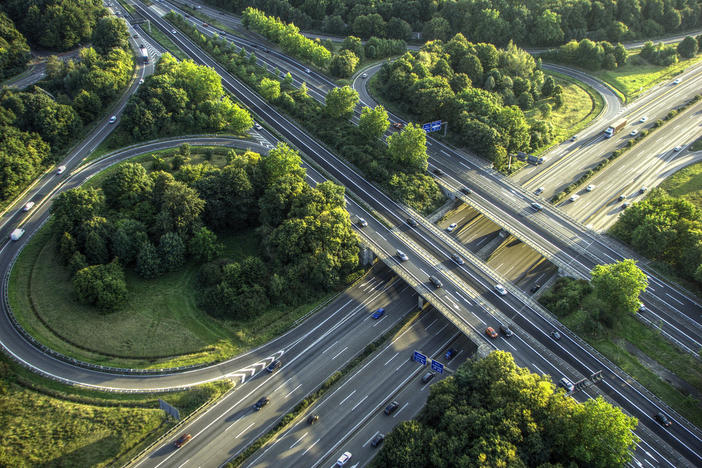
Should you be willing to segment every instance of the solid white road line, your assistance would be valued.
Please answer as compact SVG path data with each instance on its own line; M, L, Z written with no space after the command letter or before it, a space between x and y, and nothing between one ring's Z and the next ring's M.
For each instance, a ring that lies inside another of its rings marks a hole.
M240 432L235 438L237 438L237 439L242 435L255 424L253 421L252 423Z
M346 401L354 394L356 393L356 390L353 390L350 394L339 403L338 406L340 406Z
M308 432L307 432L304 434L295 442L288 448L292 449L293 448L300 443L303 439L303 438L307 436Z

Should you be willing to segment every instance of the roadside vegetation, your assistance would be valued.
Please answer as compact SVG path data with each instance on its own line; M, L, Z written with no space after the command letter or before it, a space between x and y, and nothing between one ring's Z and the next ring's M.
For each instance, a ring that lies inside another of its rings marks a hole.
M15 23L0 9L0 81L18 74L24 70L31 57L30 49L26 39L16 28Z
M635 314L640 313L638 296L646 284L646 277L630 260L616 264L595 267L591 282L567 277L559 278L553 286L541 296L540 303L556 315L563 324L576 333L609 359L669 405L696 425L702 424L702 407L699 400L702 395L702 365L698 359L680 350L665 339L655 328L656 324L648 326L636 319Z
M299 88L294 87L292 78L289 74L281 78L278 72L272 73L256 64L255 55L243 49L237 49L227 42L219 38L208 38L202 35L179 15L170 14L166 17L241 80L260 93L262 97L295 119L303 127L341 156L356 166L369 178L384 188L396 199L423 213L430 213L443 204L445 199L434 179L425 172L427 159L425 141L414 129L408 129L407 135L396 140L398 149L405 140L414 140L410 150L403 154L384 143L380 138L389 124L386 112L381 108L369 113L370 109L364 111L367 115L365 121L371 125L354 125L348 120L358 100L358 94L348 86L331 91L323 104L310 97L305 83ZM406 159L413 162L405 166Z
M424 45L419 52L408 52L398 60L384 65L378 75L377 85L381 95L390 100L415 120L425 122L439 119L449 122L449 132L457 142L492 162L497 169L506 169L509 164L509 154L521 151L530 152L549 145L553 139L553 126L545 120L564 105L564 89L550 76L544 75L539 62L528 53L511 44L505 49L498 49L490 44L472 44L459 34L444 44L440 41L430 42ZM523 112L538 108L542 118L528 122Z
M0 424L3 428L3 448L0 452L0 465L13 467L52 466L100 467L121 465L174 425L173 420L168 420L158 405L158 397L179 408L181 417L185 417L207 401L215 399L231 388L231 383L224 381L203 385L186 391L161 394L114 394L68 386L39 377L1 356L0 361L0 386L3 395L0 401Z
M343 202L343 194L328 182L313 190L302 178L298 155L282 148L263 160L256 154L208 150L193 153L187 144L176 152L142 156L137 163L123 163L91 179L91 186L62 194L54 206L54 235L45 227L22 252L11 277L10 301L19 322L43 343L64 354L109 366L166 367L221 360L274 338L361 273L357 269L356 237L349 229L348 214L336 205ZM156 183L163 199L180 186L184 194L174 205L196 207L205 200L205 207L194 220L183 220L183 229L159 233L152 220L166 221L165 212L147 208ZM271 172L287 175L268 189L261 186ZM79 212L89 219L80 223L69 217ZM343 255L331 252L337 242L347 251ZM322 202L321 192L328 198L326 211L323 205L310 205ZM315 242L335 242L317 250ZM260 216L266 225L255 229ZM294 238L295 246L280 243ZM296 214L287 219L287 209ZM309 251L319 252L316 258Z
M600 397L581 403L568 397L551 382L550 376L538 375L516 365L511 354L503 351L494 351L484 359L467 361L458 368L455 374L431 386L427 404L416 419L399 423L386 437L382 447L368 466L376 468L411 468L437 466L578 466L604 467L625 466L632 456L632 450L639 439L632 432L638 424L637 419L624 414L620 408L613 406Z
M124 22L114 17L102 16L95 18L89 29L92 35L87 35L86 40L92 40L92 47L82 49L78 58L64 62L54 57L48 58L46 70L46 77L34 87L21 91L5 89L0 96L0 203L5 203L26 188L41 173L60 159L67 150L80 139L92 122L103 114L126 86L131 78L134 64L132 54L127 44L128 36ZM59 49L64 42L60 42L50 44Z

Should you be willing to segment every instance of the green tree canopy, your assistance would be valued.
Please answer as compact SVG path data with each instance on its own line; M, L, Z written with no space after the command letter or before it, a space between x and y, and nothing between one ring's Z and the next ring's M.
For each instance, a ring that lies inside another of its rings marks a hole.
M648 285L647 276L636 266L636 262L630 258L613 264L595 266L591 273L591 280L595 295L602 301L611 317L616 318L629 314L635 314L640 306L639 297L640 293L644 291Z
M388 128L390 123L387 113L382 105L379 105L372 109L368 107L363 107L359 123L359 130L369 139L376 139L381 137Z
M328 92L325 98L326 110L329 115L335 118L345 118L352 114L355 107L359 100L358 94L355 90L348 86L341 87L337 87Z
M392 134L387 140L389 153L393 163L399 167L403 167L409 172L415 172L426 171L428 164L428 156L426 150L426 133L421 126L410 123L400 132Z

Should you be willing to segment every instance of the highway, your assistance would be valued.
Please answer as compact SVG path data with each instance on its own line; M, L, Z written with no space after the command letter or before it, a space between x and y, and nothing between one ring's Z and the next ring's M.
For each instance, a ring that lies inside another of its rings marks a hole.
M670 431L662 430L650 417L661 406L645 392L589 350L536 307L524 299L516 289L509 287L511 294L503 298L491 293L495 277L471 265L457 267L450 259L451 254L459 252L467 258L471 255L457 243L421 220L417 229L405 225L405 218L416 214L395 204L322 147L277 113L245 87L235 80L179 33L173 35L161 19L140 8L143 12L193 58L214 67L220 73L227 88L264 118L267 124L301 148L328 172L344 183L353 195L361 197L365 203L389 219L396 228L390 229L364 214L370 225L367 233L361 233L383 260L409 279L410 285L431 299L452 321L469 330L473 339L483 347L509 349L520 362L553 375L564 374L574 380L603 368L610 372L599 388L642 420L641 433L647 448L672 461L668 465L696 463L701 461L696 449L701 440L681 417L675 416L677 424ZM482 333L486 324L506 323L505 314L515 321L519 337L525 331L523 340L490 342ZM432 290L427 284L427 271L436 271L445 284L441 290ZM411 245L411 261L401 263L391 259L396 249ZM205 425L201 438L203 443L211 438L214 445L218 447L216 427ZM686 462L671 452L653 435L647 432L646 427L658 435L691 461ZM565 337L557 343L548 334L553 329L560 329ZM180 449L177 456L162 452L161 457L169 457L168 465L187 452ZM236 404L250 404L256 390ZM359 205L349 207L352 213L365 214ZM254 422L255 428L266 428L266 422ZM569 364L552 367L563 358ZM196 437L187 447L197 448ZM530 336L536 337L540 343L528 341ZM322 375L314 375L318 385ZM7 252L2 251L3 260L8 258ZM211 410L208 417L218 417ZM281 370L273 376L284 375ZM231 395L243 393L238 390Z
M259 116L264 116L267 123L284 137L298 146L319 165L343 184L354 194L400 229L413 243L412 251L422 254L416 258L411 256L411 262L404 262L402 268L409 269L413 276L409 281L413 286L428 293L424 274L425 268L432 268L444 283L444 288L428 295L433 305L440 308L458 326L473 327L473 331L463 330L474 338L482 332L480 325L475 326L472 322L493 323L491 308L483 299L488 300L498 308L514 315L515 323L557 356L567 361L583 375L589 375L596 370L602 369L611 373L600 386L605 393L640 419L642 425L653 431L680 452L694 460L699 457L696 448L701 440L695 430L683 422L675 426L676 430L662 431L650 417L660 405L639 386L602 358L597 356L575 337L568 336L567 341L554 342L548 333L554 327L560 327L543 314L538 306L522 296L513 288L509 288L512 294L503 297L494 295L488 272L481 270L472 262L455 269L456 279L446 267L449 255L461 247L432 226L421 222L418 229L409 229L404 223L405 217L412 214L409 210L396 204L354 172L346 164L310 138L294 124L281 116L265 102L236 80L179 32L170 37L197 62L212 66L222 77L224 85L246 105L255 110ZM372 226L381 237L371 236L371 243L381 247L382 252L391 251L397 244L397 239L387 240L376 226ZM466 283L478 293L477 299L473 297L468 301L479 300L479 308L472 307L467 310L459 305L463 294L472 294ZM169 26L150 10L136 5L140 12L165 31L170 32ZM430 251L423 250L420 244L432 246ZM516 353L527 352L517 348ZM391 259L383 259L393 265ZM398 235L398 229L391 233Z

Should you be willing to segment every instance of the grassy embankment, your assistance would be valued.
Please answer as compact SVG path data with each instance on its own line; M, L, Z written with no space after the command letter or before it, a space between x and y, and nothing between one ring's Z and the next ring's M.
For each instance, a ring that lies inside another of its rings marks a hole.
M126 305L116 312L105 315L97 313L93 308L79 303L74 297L69 272L58 260L54 241L48 225L32 239L19 258L10 278L10 302L20 323L38 340L61 353L89 362L118 367L161 368L222 360L262 344L289 329L295 321L331 298L336 293L318 294L307 303L297 307L275 306L251 321L213 319L196 305L198 265L191 263L182 270L151 280L145 280L128 271L127 278L129 297ZM253 230L219 237L225 246L224 256L236 261L256 253L260 238ZM224 156L215 154L211 159L212 164L224 164ZM192 162L196 163L204 157L193 148ZM90 181L94 184L104 177L104 173ZM147 155L136 160L148 161L151 156ZM50 329L36 318L40 316ZM168 159L162 152L159 157Z
M625 102L629 102L645 91L660 83L670 79L687 68L702 60L702 54L687 60L683 60L668 67L664 67L651 64L639 57L639 52L635 51L629 55L628 62L625 66L612 70L601 70L593 72L588 72L610 85L618 92Z
M3 429L3 448L0 452L0 466L16 467L45 466L87 467L120 466L173 426L174 422L166 419L158 406L158 398L162 398L179 409L181 417L185 417L205 402L218 397L232 387L229 382L210 383L188 391L163 394L112 394L68 386L42 378L8 361L3 355L0 359L0 387L2 394L0 401L0 425Z

